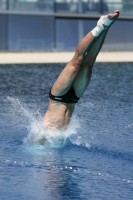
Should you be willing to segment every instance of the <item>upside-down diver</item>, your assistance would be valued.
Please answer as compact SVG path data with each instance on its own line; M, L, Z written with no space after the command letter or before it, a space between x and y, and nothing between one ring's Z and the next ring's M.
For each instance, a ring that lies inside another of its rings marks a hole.
M89 84L92 73L92 69L97 56L102 46L107 33L110 27L115 21L119 15L119 11L117 10L112 14L101 16L97 23L97 26L91 31L81 40L76 49L75 54L71 61L67 64L53 85L49 93L49 101L48 108L46 112L42 121L42 126L49 130L65 130L67 127L71 119L73 111L74 111L75 105L81 97Z

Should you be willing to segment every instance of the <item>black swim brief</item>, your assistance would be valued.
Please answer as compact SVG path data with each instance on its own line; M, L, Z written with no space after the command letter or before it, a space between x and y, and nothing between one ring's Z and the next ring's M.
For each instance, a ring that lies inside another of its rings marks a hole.
M77 103L80 98L77 97L73 88L71 88L67 93L61 96L55 96L51 94L51 89L49 93L49 98L55 101L67 103Z

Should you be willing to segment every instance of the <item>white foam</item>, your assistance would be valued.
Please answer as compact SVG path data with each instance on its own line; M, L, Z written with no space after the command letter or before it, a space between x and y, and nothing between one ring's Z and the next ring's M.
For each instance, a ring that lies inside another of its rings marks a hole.
M76 119L73 118L69 126L66 131L61 130L58 130L50 131L38 126L38 124L36 123L32 123L27 137L25 138L25 142L29 141L34 143L39 144L50 146L52 148L60 148L64 147L68 139L73 135L77 133L78 123L76 120Z
M79 126L79 122L77 121L75 117L73 117L71 121L69 126L68 126L67 130L63 131L58 130L50 131L40 127L39 125L42 118L42 117L38 110L37 109L33 111L34 110L29 109L26 104L22 103L18 98L8 97L7 98L8 100L11 104L11 109L15 116L16 118L17 114L19 119L18 118L19 125L23 126L24 128L25 126L28 131L28 133L24 139L24 143L29 143L29 142L34 144L34 143L38 145L46 145L51 147L52 148L61 148L65 145L67 140L73 135L77 133L77 130Z

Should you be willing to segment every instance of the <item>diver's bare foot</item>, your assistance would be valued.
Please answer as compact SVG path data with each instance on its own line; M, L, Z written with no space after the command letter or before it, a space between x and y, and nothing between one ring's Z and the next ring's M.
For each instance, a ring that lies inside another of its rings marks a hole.
M104 27L104 29L106 29L111 26L114 22L119 16L119 12L120 14L119 10L116 10L112 15L110 12L110 14L102 16L101 17L98 21L97 26L98 24L100 27L101 23Z
M91 32L94 37L98 37L100 33L104 30L109 28L114 22L118 17L119 15L119 10L116 10L113 14L109 14L107 15L101 16L97 23L97 25Z
M107 15L109 19L115 21L119 16L119 12L120 14L119 10L116 10L113 14L109 14Z

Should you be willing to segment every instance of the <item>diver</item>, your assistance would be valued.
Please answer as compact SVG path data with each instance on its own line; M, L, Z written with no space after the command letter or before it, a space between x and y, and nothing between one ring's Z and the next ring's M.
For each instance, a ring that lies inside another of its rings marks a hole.
M51 89L49 93L49 101L48 108L46 112L42 121L42 126L49 130L65 130L67 127L70 121L76 104L79 100L83 94L89 84L92 73L92 69L97 56L103 44L105 38L110 26L115 22L119 15L119 10L117 10L112 14L101 16L97 23L97 26L82 39L78 45L76 49L75 54L71 61L67 64L56 80Z

